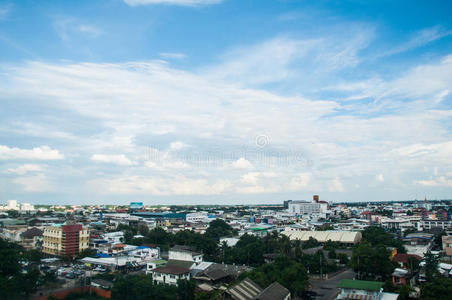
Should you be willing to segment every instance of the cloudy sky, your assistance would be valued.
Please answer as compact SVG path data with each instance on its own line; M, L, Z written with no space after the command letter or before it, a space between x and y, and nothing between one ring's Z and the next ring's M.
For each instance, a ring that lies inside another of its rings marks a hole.
M204 204L279 203L287 199L311 199L314 193L329 201L342 201L452 198L452 5L450 1L410 1L192 0L0 1L0 204L14 198L21 202L79 204L103 203L126 204L131 201L143 201L147 204Z

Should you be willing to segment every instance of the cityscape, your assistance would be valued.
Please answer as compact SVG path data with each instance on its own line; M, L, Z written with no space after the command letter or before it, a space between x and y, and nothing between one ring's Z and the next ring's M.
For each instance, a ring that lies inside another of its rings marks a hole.
M445 0L418 1L352 0L60 0L0 0L0 300L451 300L452 296L452 2Z

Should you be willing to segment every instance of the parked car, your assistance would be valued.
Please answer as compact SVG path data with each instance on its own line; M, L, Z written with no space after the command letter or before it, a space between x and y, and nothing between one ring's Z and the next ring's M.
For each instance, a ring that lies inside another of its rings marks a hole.
M66 278L71 279L75 279L76 277L76 275L72 272L68 272L65 276Z
M100 266L96 267L93 271L101 272L105 272L108 270L106 268Z

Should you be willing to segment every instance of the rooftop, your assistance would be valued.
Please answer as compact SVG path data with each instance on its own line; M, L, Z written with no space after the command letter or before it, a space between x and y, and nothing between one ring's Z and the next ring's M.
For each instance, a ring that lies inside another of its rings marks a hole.
M385 283L381 282L373 281L355 280L349 279L344 279L339 282L338 286L339 288L352 289L362 290L373 291L379 291Z

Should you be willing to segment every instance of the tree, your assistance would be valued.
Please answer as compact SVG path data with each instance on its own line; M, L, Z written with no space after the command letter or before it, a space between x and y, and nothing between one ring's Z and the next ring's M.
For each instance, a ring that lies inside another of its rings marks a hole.
M146 236L149 232L149 226L148 228L147 224L143 223L139 223L138 226L138 233L144 236Z
M288 258L282 256L277 258L276 258L274 263L265 264L257 268L250 272L245 272L240 275L239 279L250 278L262 287L266 287L276 281L288 289L294 296L301 296L308 282L308 276L306 270L302 264Z
M328 253L328 258L331 259L336 259L337 257L336 252L334 250L330 250Z
M402 285L398 290L399 295L397 299L398 300L409 300L410 298L409 296L411 291L411 287L408 285Z
M452 292L452 280L447 278L442 277L438 277L432 281L424 284L421 289L420 300L447 300L451 298Z
M365 229L362 233L363 241L367 241L371 245L375 247L378 246L393 247L397 248L397 253L406 253L406 250L401 240L393 238L393 237L390 233L386 232L383 228L375 226L370 226Z
M218 241L220 237L228 236L232 236L235 233L232 227L223 220L221 219L217 219L210 222L205 234L208 236L217 239Z
M432 251L428 251L425 255L424 259L425 261L425 272L427 281L432 281L434 278L438 273L438 259L435 255L430 252Z
M21 261L28 261L21 246L15 243L4 240L0 238L0 291L1 289L0 299L25 299L36 290L39 277L40 277L40 272L35 268L30 268L24 274L22 271Z
M367 242L363 242L354 248L350 264L354 271L358 273L359 277L369 278L373 279L375 275L376 276L380 276L384 279L388 278L391 274L394 268L394 264L389 259L390 254L386 247L381 245L377 246L376 247Z
M87 257L95 257L97 253L97 250L88 248L83 250L77 255L77 259L81 259Z
M340 263L345 265L348 264L349 260L346 254L344 253L340 253L337 255L337 259L338 258Z
M309 239L305 242L302 244L302 248L305 249L313 248L319 246L319 242L314 238L313 237L309 237Z

